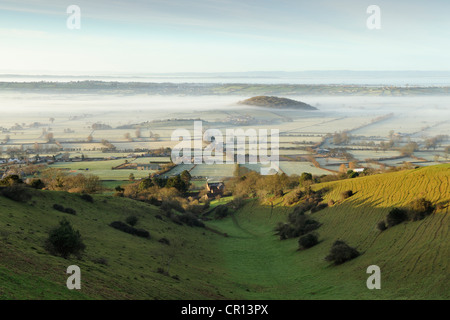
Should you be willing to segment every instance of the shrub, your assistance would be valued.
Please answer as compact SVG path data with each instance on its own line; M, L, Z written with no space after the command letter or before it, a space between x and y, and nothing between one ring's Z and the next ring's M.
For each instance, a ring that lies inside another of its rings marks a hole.
M135 226L137 224L138 220L138 218L137 217L133 215L134 216L130 216L126 218L125 222L131 226Z
M413 221L421 220L432 213L435 209L435 206L429 201L423 198L420 198L413 201L408 205L409 213L409 219Z
M111 223L110 226L116 229L124 232L130 234L145 238L150 238L150 235L148 231L141 229L137 229L126 224L126 223L119 221L115 221Z
M5 197L6 197L14 201L21 202L26 202L32 199L32 196L27 189L27 188L20 184L13 184L13 185L6 187L1 190L1 194Z
M54 204L53 207L55 210L62 212L64 212L64 208L65 209L62 205L56 204Z
M82 200L92 203L94 202L93 197L91 195L84 193L86 194L82 194L81 197Z
M44 182L40 179L33 179L30 183L29 185L33 188L36 189L43 189L45 186Z
M352 196L353 196L353 191L351 190L347 190L341 193L341 198L344 200Z
M386 218L386 222L388 227L391 227L399 224L403 222L408 220L408 216L406 211L402 209L398 208L393 208L388 214Z
M287 205L291 205L299 201L303 196L304 195L302 191L298 189L296 189L289 193L285 196L284 200Z
M227 207L224 205L220 205L216 207L215 213L216 217L220 219L226 217L228 214L228 207Z
M199 220L196 216L191 213L185 213L183 214L178 216L179 221L183 222L181 223L185 223L189 226L194 227L194 226L201 227L205 227L204 223Z
M377 228L381 231L385 231L387 228L385 221L383 221L385 220L381 221L377 224Z
M289 223L279 223L275 229L276 232L279 236L281 240L298 237L306 234L319 228L321 224L315 220L308 217L301 212L295 212L295 211L289 215Z
M75 215L77 214L76 210L75 210L71 208L66 208L65 207L64 212L70 214Z
M169 240L165 238L162 238L157 241L159 242L166 245L170 245L170 241Z
M56 210L61 212L70 214L75 215L77 214L76 210L75 210L71 208L64 208L64 206L58 204L54 204L53 207Z
M318 243L318 235L315 233L309 233L305 235L300 237L298 241L299 245L301 249L306 249L310 248L314 246Z
M231 207L235 210L237 210L241 208L245 203L243 198L241 197L235 197L230 203Z
M185 211L181 204L178 200L172 199L168 199L163 201L160 207L160 209L166 212L168 212L172 209L182 213L182 212L186 212Z
M85 250L85 246L81 238L79 231L73 229L72 225L64 217L60 222L58 227L50 231L49 236L46 243L47 248L52 254L59 255L66 259L72 254L77 255L75 256L80 257L81 252Z
M340 240L336 241L335 241L331 248L329 255L325 258L327 261L334 262L335 265L338 265L355 258L359 256L360 255L358 251L354 248L348 245L343 241L338 241Z

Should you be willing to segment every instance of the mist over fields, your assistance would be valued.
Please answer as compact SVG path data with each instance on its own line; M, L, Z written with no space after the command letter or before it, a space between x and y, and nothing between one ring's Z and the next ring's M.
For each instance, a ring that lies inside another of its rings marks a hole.
M8 92L0 94L2 116L0 122L0 126L8 126L17 123L41 121L48 121L48 117L61 118L57 121L68 121L68 117L84 114L90 115L86 122L100 122L114 126L147 121L177 118L193 119L198 118L214 118L213 114L218 110L231 112L258 110L264 110L264 108L255 108L237 105L237 102L250 97L241 95L215 96L179 96L145 95L75 94L65 93L61 94L39 93ZM409 126L423 127L425 124L430 125L450 118L450 97L442 96L384 97L358 96L302 96L294 95L289 98L307 103L319 109L306 112L287 110L276 111L291 114L295 114L302 117L316 117L321 115L374 116L392 113L400 117L397 121L391 121L392 129L397 130ZM450 128L443 126L441 134L449 134ZM330 127L330 133L342 129ZM388 134L380 130L379 135ZM425 135L436 133L431 133L424 132Z

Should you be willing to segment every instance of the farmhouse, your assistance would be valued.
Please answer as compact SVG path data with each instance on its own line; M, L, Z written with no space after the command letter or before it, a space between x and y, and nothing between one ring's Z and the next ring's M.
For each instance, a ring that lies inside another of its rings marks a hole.
M223 193L224 187L224 183L222 182L207 182L206 184L206 188L209 193L212 194L218 195Z

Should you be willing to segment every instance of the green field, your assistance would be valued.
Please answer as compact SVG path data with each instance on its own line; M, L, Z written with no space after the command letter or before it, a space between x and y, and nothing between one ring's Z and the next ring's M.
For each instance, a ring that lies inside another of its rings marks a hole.
M280 201L274 203L274 207L259 204L257 200L248 200L245 206L230 217L206 222L207 226L230 235L225 237L205 229L180 226L169 221L154 218L161 213L156 207L132 200L104 195L95 195L93 204L81 200L78 195L61 192L35 191L32 200L24 204L0 197L0 299L25 299L162 299L449 299L450 252L448 204L450 200L450 165L436 166L338 181L313 186L314 189L329 188L324 201L335 200L336 204L314 214L314 218L323 224L318 230L320 243L309 250L298 251L297 239L280 241L273 231L276 222L285 220L292 207L283 206ZM82 260L71 259L67 260L49 255L42 247L48 232L65 215L84 238L87 248ZM424 197L436 204L442 204L443 208L421 221L402 223L381 233L376 227L392 207L405 205L418 197ZM333 242L339 238L361 251L360 257L335 267L324 260ZM152 239L148 240L125 234L108 226L114 220L123 220L130 214L136 214L140 220L137 227L150 231ZM67 291L65 269L72 264L80 266L82 273L82 289L78 291ZM378 265L381 269L381 290L366 289L366 268L371 265ZM78 212L78 216L71 216L51 209L54 202L75 208ZM178 275L180 280L156 273L158 267L166 268L170 259L170 276ZM351 189L356 195L341 201L341 192ZM170 240L170 246L157 242L162 236ZM108 266L93 261L100 258L107 258ZM230 200L213 201L213 207Z
M313 215L324 225L318 231L321 242L313 248L300 252L296 251L298 247L297 240L280 241L274 236L273 227L279 221L285 221L285 215L293 209L279 206L272 209L268 206L260 206L255 202L250 203L231 219L212 222L214 226L230 235L229 241L220 243L220 248L224 253L227 268L239 284L250 289L246 296L251 299L436 299L449 299L450 269L449 216L447 207L422 221L410 222L396 226L381 233L376 227L377 223L385 218L390 208L404 205L418 196L423 196L435 202L450 201L450 165L334 182L327 185L331 190L326 199L339 200L341 191L350 189L356 192L355 196ZM333 242L338 239L344 240L364 254L359 257L336 268L324 260ZM373 291L366 288L366 268L371 265L379 265L382 275L382 289Z
M95 161L71 162L59 163L49 166L55 168L68 169L70 174L92 174L98 176L102 180L114 180L123 181L128 180L129 176L131 173L137 178L143 178L148 177L150 173L155 172L151 170L138 170L128 169L112 170L112 168L124 163L126 160L121 159L117 160Z

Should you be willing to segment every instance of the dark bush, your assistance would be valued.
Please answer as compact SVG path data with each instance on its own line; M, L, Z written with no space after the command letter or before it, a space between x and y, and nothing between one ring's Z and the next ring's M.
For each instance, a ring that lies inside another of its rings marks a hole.
M359 253L355 248L351 247L344 242L337 240L339 241L335 241L331 248L330 253L325 259L328 261L332 262L336 265L338 265L355 258L359 256Z
M53 207L56 210L61 212L70 214L75 215L77 214L76 210L75 210L71 208L64 208L63 206L58 204L54 204Z
M170 245L170 241L169 240L165 238L162 238L157 241L159 242L166 245Z
M306 234L319 228L320 227L320 223L304 214L301 209L296 208L298 209L289 215L288 219L288 223L279 223L275 229L276 232L279 236L281 240L298 237Z
M388 227L391 227L399 224L403 222L408 220L408 216L407 211L399 208L393 208L388 214L386 218L386 222Z
M134 234L134 235L144 238L150 238L150 233L147 231L143 229L135 229Z
M55 210L62 212L64 212L65 208L61 205L58 204L54 204L53 207Z
M228 214L228 207L224 205L220 205L216 207L215 212L216 217L220 219L223 218L225 218Z
M32 199L32 196L25 186L24 186L20 184L13 184L13 185L6 187L1 190L1 194L5 197L18 202L26 202Z
M182 206L178 200L173 199L171 200L167 200L163 201L160 207L160 209L166 212L167 212L173 209L181 213L185 212L184 208Z
M138 221L138 217L137 217L133 215L134 216L130 216L126 218L125 222L131 226L135 226L136 225Z
M94 200L92 196L88 194L82 194L81 197L82 200L92 203L94 202Z
M387 228L385 221L381 221L377 224L377 228L381 231L385 231Z
M185 213L183 214L178 216L179 221L188 225L188 226L195 227L193 226L200 227L205 227L204 223L199 220L196 216L191 213Z
M65 207L64 212L72 215L76 215L77 214L76 210L75 210L71 208L66 208Z
M40 179L33 179L29 185L33 188L36 189L43 189L45 186L44 182Z
M167 214L165 214L167 218L168 218L173 222L179 225L183 225L184 224L180 221L179 216L179 215L174 213L171 211L167 212L165 213Z
M299 245L301 249L306 249L310 248L314 246L318 243L318 237L317 233L309 233L305 235L300 237L298 241Z
M353 191L351 190L347 190L341 193L341 198L344 200L352 196L353 196Z
M130 234L145 238L150 238L150 235L148 231L141 229L137 229L126 224L126 223L119 221L115 221L111 223L110 226L116 229L124 232Z
M75 256L80 257L81 252L85 250L85 246L81 239L79 231L74 230L69 221L68 222L65 218L60 221L60 226L50 231L46 244L47 249L53 254L62 256L64 258L68 258L72 254L77 255Z

